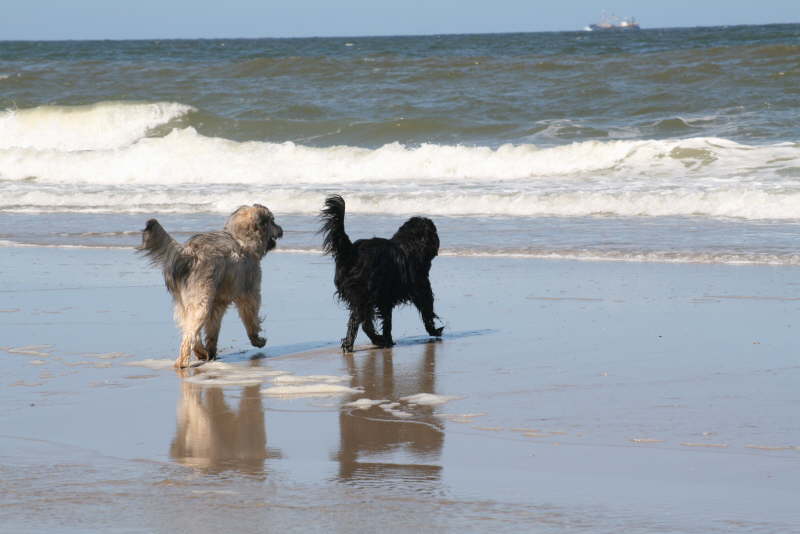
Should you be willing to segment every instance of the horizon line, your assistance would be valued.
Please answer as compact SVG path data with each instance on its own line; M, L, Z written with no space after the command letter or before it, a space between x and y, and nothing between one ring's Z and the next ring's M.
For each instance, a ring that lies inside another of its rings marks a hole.
M324 35L290 36L231 37L142 37L120 38L88 38L0 39L0 43L19 42L98 42L157 41L240 40L329 39L358 39L428 37L451 36L480 35L505 35L551 33L603 33L584 29L562 30L508 31L421 33L371 34L357 35ZM734 28L752 26L787 26L800 24L799 22L778 22L751 24L746 23L738 24L717 25L646 27L641 28L637 31L693 29Z

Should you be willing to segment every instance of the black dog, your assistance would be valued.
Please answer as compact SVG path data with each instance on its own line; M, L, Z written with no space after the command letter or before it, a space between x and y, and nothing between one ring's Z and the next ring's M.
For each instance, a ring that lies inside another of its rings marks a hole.
M414 217L405 222L391 239L376 238L357 240L353 244L344 229L345 201L341 196L334 195L327 198L321 214L324 252L333 256L336 265L335 282L338 297L348 305L350 313L346 336L341 345L344 352L352 352L354 340L360 324L373 344L382 347L392 346L392 309L399 304L412 303L418 308L428 335L440 337L444 327L436 327L433 320L438 318L433 309L433 294L429 279L431 263L438 253L439 240L435 224L428 218ZM382 320L382 336L376 333L373 321L375 314Z

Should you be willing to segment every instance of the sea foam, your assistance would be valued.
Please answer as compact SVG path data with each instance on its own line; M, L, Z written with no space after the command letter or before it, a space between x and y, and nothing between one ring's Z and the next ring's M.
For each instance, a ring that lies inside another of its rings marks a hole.
M589 190L557 191L492 191L487 188L428 188L414 191L407 187L376 187L372 191L343 187L335 189L346 197L348 213L401 215L422 214L437 216L580 217L599 215L650 217L669 216L700 216L751 219L800 220L800 190L738 186L700 189L676 186L646 191L595 191ZM191 213L202 212L229 213L239 206L257 199L267 202L276 213L316 214L331 189L309 190L305 188L261 188L253 186L233 186L225 188L198 185L193 187L164 187L122 186L106 189L91 186L55 187L34 187L31 183L7 187L0 199L0 210L17 212L146 213Z
M728 179L746 174L790 174L800 167L800 145L787 143L753 147L718 138L697 138L674 140L585 141L554 147L541 147L533 144L507 145L496 147L423 144L415 147L392 143L375 148L345 146L311 147L288 142L276 143L255 141L241 142L201 135L192 127L174 129L164 137L142 137L144 131L173 119L193 109L180 104L97 105L78 112L55 108L7 112L0 120L17 128L4 128L0 138L0 167L4 180L36 179L41 182L104 185L176 185L181 184L320 185L372 183L428 185L446 185L532 182L547 185L554 181L572 187L608 181L640 181L646 179L681 179L688 175ZM33 123L33 128L22 128L21 123ZM120 129L110 128L119 120Z
M0 149L15 148L26 148L38 150L79 151L113 149L128 145L145 136L150 129L168 122L193 110L191 106L175 103L102 102L83 106L44 106L33 108L0 112Z
M275 386L268 387L261 390L262 394L273 397L292 398L323 396L334 396L353 393L360 393L361 389L350 388L345 386L325 383L318 383L318 384Z
M586 141L552 147L524 144L493 147L426 144L410 146L393 143L374 148L347 146L313 147L290 142L238 141L203 135L191 127L173 129L161 137L147 137L147 133L192 111L192 107L175 103L103 103L72 108L49 106L0 114L0 180L4 180L0 210L26 212L122 212L224 213L260 197L279 213L316 214L326 195L333 191L346 195L349 213L535 217L540 216L582 217L591 215L731 217L749 219L800 219L800 144L745 145L721 138L703 137L682 139Z
M413 404L427 406L434 406L441 405L453 400L458 400L463 397L438 395L429 393L419 393L417 394L400 398L400 400L409 404Z

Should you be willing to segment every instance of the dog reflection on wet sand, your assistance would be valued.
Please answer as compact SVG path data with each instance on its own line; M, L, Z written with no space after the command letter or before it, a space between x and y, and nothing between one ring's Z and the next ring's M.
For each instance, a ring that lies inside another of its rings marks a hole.
M173 298L175 306L175 318L182 331L182 341L175 367L186 368L193 353L201 360L215 359L222 317L230 304L236 305L252 346L263 347L267 341L260 335L262 321L259 315L261 300L261 259L276 246L276 240L283 236L283 229L276 224L272 213L264 206L255 204L238 208L228 219L222 231L208 232L195 235L182 245L175 241L155 219L150 219L142 233L142 243L138 250L146 255L154 265L162 268L166 286ZM206 333L205 345L200 337L202 329Z
M412 477L416 480L439 480L441 467L428 462L437 460L444 445L444 427L431 406L416 406L413 419L398 419L375 406L368 411L343 409L340 413L340 448L336 458L340 465L340 478L347 480L366 478L371 480L378 476L388 475L392 479ZM373 349L357 360L351 355L345 356L352 387L361 387L364 391L349 400L363 398L396 400L401 397L422 393L435 393L435 353L438 343L433 342L424 344L421 357L415 368L409 372L396 372L391 349ZM419 459L420 463L401 463L369 462L369 456L378 455L402 449Z
M183 464L214 473L231 470L249 474L263 474L266 458L280 458L280 453L267 448L266 430L260 385L243 387L237 410L231 409L225 401L223 388L203 386L184 381L181 385L181 397L178 408L176 434L170 448L170 457Z

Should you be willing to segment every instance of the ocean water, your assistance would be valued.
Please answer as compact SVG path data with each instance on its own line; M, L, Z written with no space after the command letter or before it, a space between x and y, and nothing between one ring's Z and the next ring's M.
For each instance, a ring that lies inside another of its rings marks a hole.
M800 264L800 128L796 117L800 97L800 25L645 30L631 34L581 32L403 37L232 40L0 42L0 244L43 244L55 246L133 246L146 219L155 216L180 239L198 231L220 227L226 215L242 203L268 204L286 229L283 250L319 250L317 214L327 193L340 193L347 199L348 229L355 238L390 234L408 215L429 215L440 229L443 254L510 255L551 258L742 263Z

